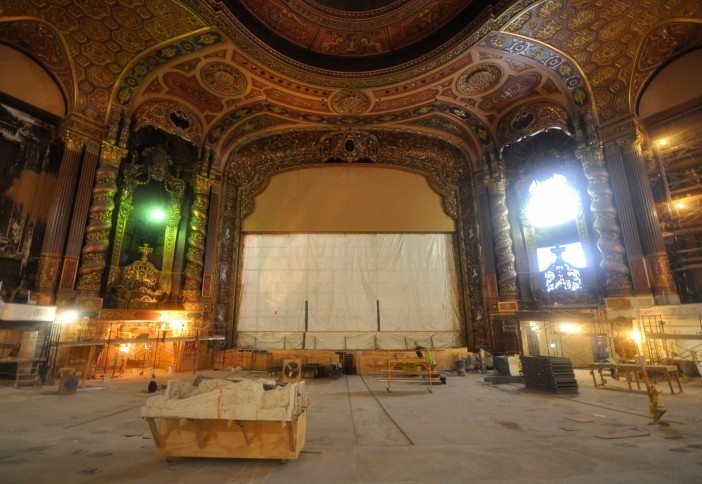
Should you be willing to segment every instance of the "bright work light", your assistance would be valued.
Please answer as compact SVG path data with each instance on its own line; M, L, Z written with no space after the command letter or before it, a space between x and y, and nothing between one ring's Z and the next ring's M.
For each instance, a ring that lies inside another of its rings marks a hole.
M152 208L149 213L149 216L152 221L156 222L160 222L164 220L165 220L166 215L163 209L156 207L157 208Z

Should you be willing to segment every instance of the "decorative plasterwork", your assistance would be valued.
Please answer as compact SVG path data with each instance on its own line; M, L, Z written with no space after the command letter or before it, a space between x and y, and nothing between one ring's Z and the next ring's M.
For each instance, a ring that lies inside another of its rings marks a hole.
M163 99L157 99L155 100L147 101L140 106L134 115L133 124L133 130L136 131L147 125L156 127L199 145L202 141L203 135L202 123L196 114L183 105L171 100Z
M336 93L332 97L330 101L331 108L337 113L344 115L358 115L367 112L371 106L371 100L369 96L363 92L359 91L344 90Z
M219 61L213 61L205 64L200 70L199 76L206 88L215 93L227 97L235 97L244 93L248 86L248 81L242 72L230 64Z
M421 40L442 27L474 1L458 0L419 0L411 2L395 2L382 8L350 11L330 8L319 3L296 0L241 0L242 4L268 28L289 41L313 52L350 57L360 57L392 52ZM236 16L236 9L239 5L231 5Z
M252 35L233 14L220 6L218 0L206 0L210 7L206 7L197 0L181 0L209 24L213 25L226 34L247 57L257 59L265 69L271 69L287 78L295 79L307 84L342 89L359 89L383 86L393 84L427 74L461 56L472 46L491 31L503 27L520 12L532 4L534 0L519 0L507 8L497 13L497 18L491 18L491 13L487 12L454 37L433 51L401 65L362 73L332 71L312 66L296 61L284 56Z
M480 45L497 49L529 58L540 63L557 74L570 93L573 101L578 106L583 106L587 104L589 99L584 81L577 69L572 63L553 50L548 48L541 44L529 40L516 37L506 34L492 34L479 43Z
M505 71L499 65L489 62L484 62L468 69L459 76L456 82L456 90L461 94L468 96L474 96L486 93L494 89L502 79Z
M75 104L76 111L92 119L99 119L106 114L114 86L121 72L134 58L146 49L203 27L203 22L191 9L185 8L181 3L170 0L134 0L96 1L35 0L17 1L5 0L0 3L0 15L7 17L31 17L44 20L54 26L64 38L75 69L75 81L80 93Z
M378 142L376 137L363 131L358 131L350 130L346 132L328 134L321 137L319 143L320 159L324 160L335 159L339 159L348 162L367 160L374 162L377 160L378 152Z
M588 76L600 122L607 122L630 113L630 81L638 46L643 36L657 25L670 19L689 19L702 17L702 2L697 1L643 0L611 0L599 2L576 0L549 0L544 2L539 2L509 24L506 30L550 45L574 59Z
M342 116L329 116L313 114L267 102L257 102L247 105L240 106L220 119L212 125L207 136L208 143L213 144L218 143L222 136L228 132L242 120L257 113L267 112L282 118L286 118L291 121L297 121L322 125L342 126L381 125L385 123L412 120L434 113L445 113L466 123L480 144L488 145L492 143L492 137L486 125L468 109L464 109L449 103L437 101L429 104L404 110L399 112L374 115Z
M127 105L145 77L152 71L162 65L176 58L188 53L211 46L222 41L221 34L213 31L209 32L199 33L191 37L185 38L161 48L142 59L131 67L123 79L121 84L117 91L117 102L123 105Z
M569 125L569 115L563 107L555 103L546 101L538 101L521 105L513 109L500 119L497 130L497 139L500 147L516 142L523 138L536 134L550 128L556 128L561 129L567 133L571 132Z

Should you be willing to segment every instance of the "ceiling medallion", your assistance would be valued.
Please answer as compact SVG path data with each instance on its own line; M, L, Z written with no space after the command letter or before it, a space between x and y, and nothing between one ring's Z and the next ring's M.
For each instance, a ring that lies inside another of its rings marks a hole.
M345 90L336 93L332 96L330 104L332 109L339 114L348 115L356 115L361 114L369 110L371 106L371 100L369 96L360 91Z
M220 61L214 61L203 66L200 72L200 76L205 87L215 93L226 96L236 96L243 93L246 89L247 85L247 80L243 73L231 65Z
M456 82L456 88L458 92L464 95L471 96L479 95L487 92L493 89L498 85L504 74L503 70L499 65L491 63L482 63L472 67L463 72Z

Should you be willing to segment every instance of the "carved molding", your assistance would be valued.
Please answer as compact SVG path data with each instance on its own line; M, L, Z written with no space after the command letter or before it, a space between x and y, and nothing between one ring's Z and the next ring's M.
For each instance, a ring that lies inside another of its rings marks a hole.
M144 102L136 111L133 118L133 131L137 131L143 127L148 125L156 127L176 136L200 145L203 139L203 128L200 119L194 112L183 105L174 101L166 99L155 99Z
M521 105L511 110L500 119L497 126L497 139L500 148L551 128L563 129L566 133L570 133L569 115L565 109L557 103L548 101L538 101Z

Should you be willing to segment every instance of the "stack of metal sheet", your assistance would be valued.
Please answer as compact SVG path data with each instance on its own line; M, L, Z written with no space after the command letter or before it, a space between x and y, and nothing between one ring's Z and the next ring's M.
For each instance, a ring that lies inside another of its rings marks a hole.
M546 357L542 356L536 357L526 356L522 356L521 361L526 387L538 390L561 394L571 394L578 393L578 385L574 374L571 360L567 358L557 357Z

